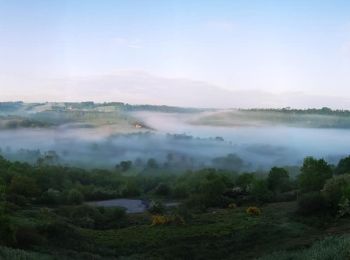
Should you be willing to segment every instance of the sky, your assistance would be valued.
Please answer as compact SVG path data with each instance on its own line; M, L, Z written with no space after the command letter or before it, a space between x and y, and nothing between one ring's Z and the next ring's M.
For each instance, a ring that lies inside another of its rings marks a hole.
M245 0L101 0L97 1L85 0L0 0L0 101L20 100L37 102L48 101L76 101L91 100L99 102L114 101L206 107L320 107L325 106L350 109L350 2L337 0L286 0L282 1L274 0L255 1Z

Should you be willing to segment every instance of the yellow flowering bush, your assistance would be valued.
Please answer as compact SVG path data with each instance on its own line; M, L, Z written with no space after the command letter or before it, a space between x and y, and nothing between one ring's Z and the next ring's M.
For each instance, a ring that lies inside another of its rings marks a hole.
M246 209L246 213L249 215L253 216L257 216L261 215L261 210L257 207L249 207Z
M152 216L152 226L159 225L163 225L168 224L168 217L163 215L156 215Z
M181 225L185 224L185 223L184 219L180 216L177 215L173 216L158 215L154 215L153 217L152 215L152 226L161 225L173 224L176 225Z

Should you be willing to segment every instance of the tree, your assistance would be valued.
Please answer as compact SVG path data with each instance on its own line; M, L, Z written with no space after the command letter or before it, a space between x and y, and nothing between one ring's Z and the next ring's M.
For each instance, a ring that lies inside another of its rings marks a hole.
M335 174L339 175L342 174L350 173L350 156L348 156L348 157L341 159L338 164L335 170Z
M276 192L281 192L286 191L287 187L288 189L289 179L289 175L287 171L284 168L274 167L270 170L267 180L268 187L271 191Z
M120 168L122 172L125 172L129 170L132 166L132 162L130 161L121 161L119 165L117 165L117 168Z
M236 181L236 185L240 187L245 191L247 191L251 185L254 181L255 179L255 175L251 173L244 173L240 175L239 175Z
M251 194L256 201L261 202L267 202L271 200L272 194L270 190L268 188L267 182L264 180L257 180L253 182L251 190Z
M159 167L157 161L154 159L152 158L148 160L147 163L147 168L153 169L157 169Z
M213 165L217 168L228 170L234 170L239 171L243 166L243 161L241 158L234 154L229 154L225 157L218 157L213 159L212 161Z
M299 176L299 183L300 187L303 192L316 191L320 191L324 185L327 179L332 178L332 170L330 165L323 159L318 160L312 157L306 157L301 168L301 172Z

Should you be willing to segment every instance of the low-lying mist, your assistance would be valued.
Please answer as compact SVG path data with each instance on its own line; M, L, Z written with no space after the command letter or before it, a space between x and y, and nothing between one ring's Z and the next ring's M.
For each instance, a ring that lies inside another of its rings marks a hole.
M48 128L5 130L0 131L0 145L2 155L10 159L36 163L39 158L45 157L50 159L51 163L68 164L89 168L94 167L109 168L113 167L121 161L129 160L142 164L146 163L148 159L153 158L160 164L170 167L189 169L200 167L211 167L226 168L238 171L244 171L260 169L264 170L274 166L298 165L305 156L322 157L335 164L339 158L349 153L350 131L343 129L321 129L274 126L254 127L250 126L230 127L203 126L189 123L199 114L164 113L150 112L137 112L132 115L138 118L148 126L156 130L152 131L141 130L135 133L115 133L109 127L87 127L83 125L65 125L55 128Z

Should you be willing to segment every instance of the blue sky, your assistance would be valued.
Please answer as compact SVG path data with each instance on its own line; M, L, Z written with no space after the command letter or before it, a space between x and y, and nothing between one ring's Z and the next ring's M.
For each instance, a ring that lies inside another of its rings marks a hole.
M257 96L262 92L285 97L296 95L321 95L324 105L336 106L335 97L350 98L350 1L297 1L254 1L152 0L107 0L91 1L87 0L51 1L0 0L0 100L13 100L22 99L27 101L95 99L102 102L107 97L128 102L153 102L156 98L143 98L147 93L134 100L130 97L130 82L124 77L136 77L140 80L140 75L148 75L144 88L139 87L140 92L152 91L152 84L161 85L164 80L188 80L189 88L196 82L226 91L249 91ZM96 79L106 76L117 78L115 85L101 86ZM103 88L103 95L95 91L93 96L88 94L80 79L91 82L88 88ZM184 91L183 85L170 84L173 91ZM263 104L267 106L284 106L272 100ZM181 104L176 100L163 100L175 104ZM118 89L118 95L113 96L114 88ZM333 96L328 102L324 97ZM305 106L314 104L300 104Z

